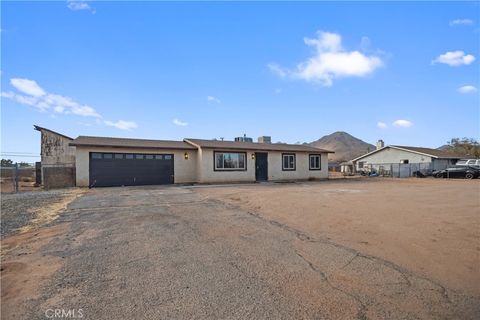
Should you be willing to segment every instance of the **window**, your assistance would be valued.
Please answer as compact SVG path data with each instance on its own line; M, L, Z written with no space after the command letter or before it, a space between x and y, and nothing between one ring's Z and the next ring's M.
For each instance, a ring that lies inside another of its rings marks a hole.
M116 154L114 155L115 159L123 159L123 154Z
M144 159L144 155L142 154L135 154L135 159L140 160L140 159Z
M130 160L134 159L134 155L132 154L126 154L126 157L125 158Z
M113 158L113 154L109 153L104 153L103 156L104 159L111 159Z
M321 170L321 155L319 154L312 154L310 155L309 156L309 161L310 159L309 168L311 170Z
M91 155L92 159L102 159L102 154L100 153L92 153Z
M155 159L158 160L162 160L163 159L163 155L155 155Z
M363 161L359 162L358 161L358 165L359 169L365 168L364 167L365 162Z
M296 170L295 163L295 154L282 154L283 161L282 162L282 170L287 171L292 171Z
M170 155L165 155L164 158L166 160L171 160L172 158L172 156Z
M149 160L151 160L155 157L152 155L146 155L146 159Z
M236 153L218 152L214 152L214 171L246 171L246 153Z
M407 159L403 159L405 160L401 160L400 163L403 164L408 164L409 162L409 160Z

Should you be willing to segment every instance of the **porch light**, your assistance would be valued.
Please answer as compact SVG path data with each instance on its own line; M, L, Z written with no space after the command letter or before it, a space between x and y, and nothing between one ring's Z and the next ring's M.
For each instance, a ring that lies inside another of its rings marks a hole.
M184 154L184 159L187 160L189 159L189 155L186 151Z
M251 159L254 160L255 160L255 153L252 153L251 155Z

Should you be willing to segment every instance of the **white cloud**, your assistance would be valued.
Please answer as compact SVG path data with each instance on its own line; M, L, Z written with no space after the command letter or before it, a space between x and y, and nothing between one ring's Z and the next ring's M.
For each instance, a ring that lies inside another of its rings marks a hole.
M214 102L219 104L221 103L220 99L216 98L218 97L211 96L207 96L207 101L210 102Z
M386 123L382 122L378 122L377 124L377 128L378 127L382 129L384 129L388 128L388 125Z
M280 88L276 88L274 91L275 94L280 94L282 91L282 89Z
M87 105L83 105L75 101L69 97L56 94L47 93L44 89L40 87L36 81L28 79L12 78L10 82L12 86L25 95L19 94L12 92L2 92L1 96L12 100L22 104L34 107L41 111L45 111L52 110L56 113L72 114L89 117L96 117L101 118L101 115L97 113L95 109Z
M19 78L14 78L10 80L10 84L18 90L23 93L31 96L38 97L43 96L46 94L44 90L37 84L37 82L32 80Z
M413 126L413 124L412 122L407 120L399 119L400 120L395 120L392 124L394 125L392 126L406 128Z
M379 56L371 55L367 55L358 51L347 51L342 46L342 39L339 34L319 31L316 38L304 38L304 43L308 46L315 47L316 53L305 61L300 63L292 70L286 69L276 64L271 63L268 66L273 73L282 78L289 77L293 79L300 79L309 82L316 82L326 86L331 86L334 79L349 77L363 77L371 73L384 64ZM362 41L362 45L365 45L366 37Z
M107 121L104 121L105 125L118 128L118 129L123 130L127 130L129 131L133 129L137 128L137 124L135 122L129 121L120 120L116 122L109 121L105 120Z
M457 90L458 92L463 94L470 93L474 93L478 91L476 87L472 85L464 85L466 86L459 87Z
M450 26L467 25L473 25L474 23L474 21L470 19L454 19L456 20L451 20L449 23Z
M439 56L434 60L433 59L432 64L441 63L446 64L450 66L455 66L468 65L472 63L475 59L474 55L468 54L467 55L462 51L459 50L455 51L447 52Z
M70 10L74 11L85 10L92 11L90 12L95 13L95 10L89 5L87 0L67 0L67 6Z
M188 123L186 122L181 121L178 119L173 119L172 123L173 121L173 125L174 124L178 126L188 126Z
M94 108L77 102L69 97L46 92L36 81L28 79L14 78L10 80L11 85L17 89L21 94L10 91L8 92L1 92L0 96L11 100L21 104L33 107L42 112L46 112L50 111L51 115L60 114L71 114L86 117L92 117L96 119L97 123L102 123L101 118L103 118ZM130 130L135 128L138 126L133 122L120 120L116 122L104 121L104 124L124 130Z
M287 76L288 72L288 70L286 70L276 64L272 63L271 63L266 66L270 69L271 72L275 74L279 77L281 78L285 78Z

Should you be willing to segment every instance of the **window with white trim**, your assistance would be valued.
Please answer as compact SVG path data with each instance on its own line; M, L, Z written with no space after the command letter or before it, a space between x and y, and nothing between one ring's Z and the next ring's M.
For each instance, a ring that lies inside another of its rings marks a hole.
M246 153L221 152L214 152L214 167L215 171L246 171Z
M282 154L282 170L287 171L292 171L296 170L296 159L295 154Z
M309 156L309 169L312 170L321 170L321 155L319 154L312 154L310 155Z

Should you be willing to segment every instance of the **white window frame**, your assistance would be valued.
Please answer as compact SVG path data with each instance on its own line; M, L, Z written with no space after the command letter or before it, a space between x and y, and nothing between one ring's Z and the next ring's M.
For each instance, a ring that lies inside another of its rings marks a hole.
M296 171L296 154L294 153L282 153L282 171ZM289 167L285 167L285 159L286 157L291 158L291 157L293 158L293 162L287 161L288 164L292 163L293 165L292 167L288 166Z
M309 157L309 170L321 170L322 165L321 162L321 154L310 154ZM318 167L312 167L312 158L318 158Z

